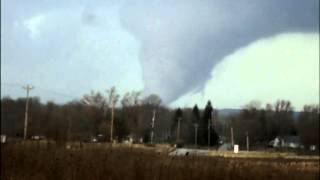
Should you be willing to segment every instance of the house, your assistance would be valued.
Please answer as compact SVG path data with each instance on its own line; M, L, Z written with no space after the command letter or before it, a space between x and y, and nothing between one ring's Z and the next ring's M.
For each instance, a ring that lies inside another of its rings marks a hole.
M270 141L269 144L271 147L275 147L292 148L301 148L302 146L300 139L300 137L298 136L277 136L274 140Z
M33 135L32 137L31 135L31 140L39 141L40 140L45 140L46 139L45 136L37 135Z
M6 143L7 137L6 139L6 135L1 134L1 143Z

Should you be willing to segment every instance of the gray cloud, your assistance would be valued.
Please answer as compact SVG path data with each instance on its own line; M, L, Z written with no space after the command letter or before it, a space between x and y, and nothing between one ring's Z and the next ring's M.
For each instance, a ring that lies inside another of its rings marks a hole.
M231 0L219 1L221 0L187 1L178 1L131 1L124 4L120 10L121 20L124 27L142 42L140 57L145 85L145 93L158 93L167 104L187 92L196 89L201 89L210 75L212 68L225 56L255 40L280 33L289 32L319 32L319 0L284 0L280 1L276 0L241 0L235 1Z
M0 1L3 6L1 19L2 25L1 29L2 61L2 80L17 82L28 82L69 92L75 92L80 95L97 86L96 84L112 84L116 82L129 81L121 84L126 88L131 87L133 80L129 78L123 79L124 74L128 71L123 68L113 72L111 77L108 71L111 67L116 68L134 58L138 45L137 38L141 43L140 61L143 69L143 75L145 87L145 93L155 93L160 94L165 103L171 102L181 95L195 89L201 90L203 86L210 77L211 70L225 56L255 40L285 32L319 32L319 0L239 0L235 1L227 0L192 0L184 1L180 0L170 1L115 0L90 2L85 0L61 1L38 1L34 3L16 0ZM23 26L25 21L41 15L44 17L44 23L39 24L36 32L40 35L30 39L30 29ZM118 6L120 6L121 25L135 37L131 39L118 23ZM134 74L132 69L129 74Z
M30 83L36 87L32 94L39 96L45 101L51 98L50 94L40 90L40 87L67 94L71 94L76 97L80 97L92 89L104 91L105 88L115 85L120 93L127 91L141 89L140 73L131 74L139 67L139 62L136 61L135 57L138 47L138 42L124 29L120 25L118 14L119 1L102 1L98 1L94 3L86 3L89 1L38 1L34 4L27 1L13 0L7 1L1 1L2 8L1 17L1 48L1 82L6 82L20 84ZM9 95L13 97L25 97L25 92L20 88L8 89L8 86L1 86L1 90L4 95ZM62 102L70 99L64 97L54 96L55 100Z
M96 17L94 13L90 12L83 12L82 15L82 23L85 25L94 25L95 23L95 21Z

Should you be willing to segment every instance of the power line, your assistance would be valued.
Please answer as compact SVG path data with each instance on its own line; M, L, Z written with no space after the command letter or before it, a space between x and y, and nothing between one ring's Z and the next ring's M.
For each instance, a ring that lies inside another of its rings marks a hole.
M13 83L9 83L1 82L1 86L4 86L2 85L6 86L19 87L19 88L25 85Z
M77 98L77 97L67 94L59 92L58 92L51 90L39 87L38 89L49 92L50 93L55 94L61 96L63 96L69 98L74 98L72 99L76 98Z
M67 94L59 92L44 88L36 86L38 87L36 88L42 91L46 92L60 96L61 96L68 98L73 99L79 98L68 94ZM1 82L1 86L4 85L4 86L8 86L20 88L23 86L22 84L12 83Z

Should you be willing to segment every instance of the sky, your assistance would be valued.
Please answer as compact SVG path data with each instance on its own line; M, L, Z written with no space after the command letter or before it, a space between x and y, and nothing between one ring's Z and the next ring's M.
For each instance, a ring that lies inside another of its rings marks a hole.
M319 0L267 0L223 0L192 0L188 1L176 0L124 0L92 1L78 0L62 1L38 0L32 1L12 0L2 0L1 5L1 96L9 95L14 98L25 96L25 92L20 86L31 83L35 88L31 92L31 96L38 96L44 101L51 100L64 103L94 90L105 93L108 88L115 86L121 95L129 91L142 91L144 96L154 93L160 95L164 104L173 107L190 107L196 104L203 108L208 100L212 101L215 108L239 108L253 100L263 103L273 103L278 99L290 100L297 109L301 109L304 104L319 104Z

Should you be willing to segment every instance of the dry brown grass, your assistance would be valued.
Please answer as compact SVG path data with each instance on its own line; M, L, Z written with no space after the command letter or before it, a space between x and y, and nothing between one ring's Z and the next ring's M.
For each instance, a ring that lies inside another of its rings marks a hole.
M12 145L8 144L1 147L1 180L18 179L41 180L87 180L112 179L112 180L165 179L187 180L192 179L279 179L319 179L319 159L298 159L292 158L288 159L279 157L275 158L268 158L250 157L252 158L224 157L220 156L210 157L191 156L177 157L167 156L166 153L156 152L154 148L136 147L101 145L87 146L80 149L68 149L56 147L47 148L31 145Z
M319 160L320 158L319 156L313 155L297 155L297 153L291 152L284 152L266 151L238 151L240 152L236 154L231 151L212 151L208 154L211 156L233 157L252 158L275 158L294 159L300 159L304 160L309 159Z

